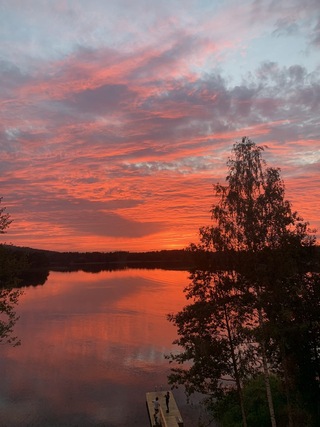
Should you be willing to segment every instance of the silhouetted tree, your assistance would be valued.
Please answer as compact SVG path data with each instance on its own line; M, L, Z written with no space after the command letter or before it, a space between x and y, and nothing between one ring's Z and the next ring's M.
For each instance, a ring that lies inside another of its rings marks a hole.
M13 330L16 323L19 318L16 313L15 308L18 302L20 296L22 292L20 289L6 288L4 287L0 289L0 313L1 317L0 322L0 344L10 344L16 346L20 344L18 337L13 335Z
M262 156L263 149L247 138L244 138L233 146L233 156L227 163L229 170L226 186L218 183L214 187L217 199L211 211L215 225L200 228L200 244L190 246L201 261L201 270L210 270L208 281L208 275L201 279L201 273L195 273L187 290L187 298L192 298L193 302L178 314L169 316L169 320L177 325L179 337L177 343L185 350L180 354L171 356L171 360L180 363L193 361L189 369L174 369L169 381L174 384L188 380L188 391L202 391L200 384L212 384L212 388L206 390L211 394L213 388L222 389L221 375L226 373L235 379L242 414L243 426L247 424L242 394L242 383L250 369L260 370L259 359L264 375L271 421L273 427L276 423L268 370L282 367L278 371L284 380L288 405L289 425L294 425L293 402L292 396L293 384L297 387L295 369L300 365L308 365L311 371L309 376L316 385L317 371L315 367L319 358L319 343L316 331L320 318L316 308L319 300L313 301L312 318L305 319L302 325L297 320L306 297L307 283L313 283L309 288L318 291L318 276L308 270L301 260L306 249L313 247L316 242L306 223L292 210L290 202L284 198L285 192L279 169L267 168ZM300 354L301 360L290 344L293 331L302 339L303 329L313 336L313 344L307 339L305 345L310 347L310 357ZM211 350L207 368L193 372L199 364L199 353L197 347L197 338L202 336ZM210 260L210 255L217 251L225 253L228 260L226 272L217 271ZM216 369L216 358L222 358L228 366L227 370ZM224 346L212 345L224 337ZM218 290L223 299L215 298ZM238 320L235 328L230 319ZM218 327L212 329L213 318ZM250 364L246 355L248 351L251 356ZM221 323L221 312L226 313ZM229 325L230 333L224 334ZM204 319L202 313L209 310ZM210 292L204 290L211 287Z
M185 290L187 299L193 301L178 313L169 315L168 318L177 326L179 338L174 342L185 349L184 353L172 354L168 357L179 365L192 360L192 365L187 369L174 367L168 381L173 385L184 384L186 391L189 395L196 391L208 395L213 399L221 400L235 384L238 392L239 402L244 426L247 425L242 393L242 381L249 377L254 365L255 349L252 345L251 338L244 326L251 322L251 316L247 309L251 295L247 288L246 284L242 282L243 278L235 271L214 271L198 269L190 274L191 283Z
M0 245L0 324L0 344L8 343L14 346L19 345L20 341L16 336L13 336L13 329L18 317L15 311L15 307L22 292L21 290L15 288L18 283L18 276L23 266L22 259L18 260L2 245ZM9 214L5 213L5 209L3 206L0 210L0 233L4 233L11 223ZM2 198L0 198L1 203Z
M5 231L9 226L12 222L12 221L9 214L4 211L6 211L6 207L1 207L0 210L0 234L5 233ZM1 203L3 198L1 196L0 199L0 205Z

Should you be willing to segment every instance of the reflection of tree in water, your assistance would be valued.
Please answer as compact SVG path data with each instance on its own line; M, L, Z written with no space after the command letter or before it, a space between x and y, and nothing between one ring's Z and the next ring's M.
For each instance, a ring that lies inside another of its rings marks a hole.
M21 289L11 288L2 288L0 291L0 344L10 344L14 346L20 345L20 341L18 337L14 336L13 331L15 324L19 318L16 313L15 308L18 302L19 298L23 291Z
M19 284L19 276L26 266L26 260L24 256L19 257L13 256L6 246L1 244L0 247L0 344L5 344L7 343L15 346L20 344L18 337L14 336L13 331L15 324L19 317L15 312L15 308L18 302L19 297L22 293L22 289L16 289ZM0 207L0 234L4 234L12 221L9 214L5 212L6 208L4 207ZM0 196L0 204L2 200Z
M26 260L22 257L19 258L13 255L9 249L2 245L0 245L0 344L10 344L15 346L20 344L19 340L13 333L13 331L15 324L19 318L16 313L15 309L18 302L19 298L23 291L19 286L21 285L21 281L20 277L21 271L25 268Z
M47 266L42 263L41 257L30 254L25 251L15 249L9 246L0 245L0 344L10 344L15 346L20 344L20 340L13 334L14 326L19 318L15 311L19 298L23 293L22 287L31 286L42 285L46 282L49 272Z

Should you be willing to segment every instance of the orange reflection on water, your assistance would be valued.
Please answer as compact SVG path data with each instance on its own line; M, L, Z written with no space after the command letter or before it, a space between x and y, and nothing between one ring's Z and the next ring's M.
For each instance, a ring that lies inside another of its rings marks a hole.
M0 389L0 395L14 396L15 409L8 403L0 421L14 425L12 415L24 418L26 409L29 417L46 417L51 420L53 416L71 417L76 425L86 425L84 420L98 416L100 423L110 419L110 414L116 418L114 410L118 408L120 419L114 425L125 426L124 418L132 416L132 411L146 390L152 390L156 384L166 384L169 365L164 355L176 349L172 342L176 336L175 328L167 321L167 313L179 311L185 303L183 289L187 283L188 272L182 271L147 270L129 269L120 271L102 272L96 274L80 272L67 273L51 272L47 282L42 286L26 288L17 309L20 318L15 331L23 343L20 348L5 347L2 361L5 371ZM81 413L81 422L72 418L77 413ZM64 425L59 419L56 425ZM40 425L38 420L34 425Z
M172 342L176 336L176 330L166 319L167 314L179 310L184 304L183 289L187 282L188 272L179 271L146 270L123 270L111 272L103 272L95 274L81 272L73 273L51 273L47 283L41 287L27 289L20 302L19 312L21 317L16 333L21 336L23 343L21 349L25 354L27 347L28 363L36 363L39 369L50 370L59 365L68 377L73 373L70 367L75 360L86 360L94 357L97 363L90 366L89 377L94 378L112 378L115 374L118 382L122 378L118 370L106 369L106 365L111 366L121 364L122 368L135 365L140 368L148 369L155 363L166 363L163 356L172 350ZM19 359L22 355L12 350L11 357ZM32 332L26 328L32 324ZM85 370L82 375L87 375Z

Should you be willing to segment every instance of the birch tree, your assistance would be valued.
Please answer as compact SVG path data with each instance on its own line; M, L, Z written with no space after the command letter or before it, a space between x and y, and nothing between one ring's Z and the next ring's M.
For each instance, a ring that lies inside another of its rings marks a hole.
M189 390L205 391L207 386L211 385L209 392L216 388L216 398L223 393L222 375L227 375L234 378L238 392L244 427L247 423L242 398L242 382L251 369L263 370L271 423L272 427L277 427L268 372L277 364L281 364L281 372L287 392L289 426L295 425L290 391L293 373L289 370L290 360L287 349L288 337L282 326L286 322L298 332L295 321L297 305L290 296L290 291L303 293L304 281L287 280L298 275L302 278L297 260L301 251L315 244L315 240L307 225L292 208L291 203L285 199L285 187L278 168L268 168L262 156L264 149L246 137L241 141L233 145L232 156L227 162L228 172L225 184L214 184L216 201L211 210L213 225L200 228L198 244L191 245L192 250L202 262L202 267L211 272L201 279L201 274L197 272L197 280L194 275L185 295L193 301L180 313L168 317L177 325L179 338L176 342L185 350L180 354L171 356L171 360L181 364L192 361L190 369L177 368L170 378L171 383L187 382ZM227 266L225 275L212 265L209 255L214 253L223 254ZM200 369L203 353L199 349L198 344L207 351L207 369ZM216 361L222 357L227 365L222 368ZM288 310L276 310L283 304ZM216 345L221 340L223 345ZM245 356L250 353L251 359ZM319 350L316 344L317 356Z

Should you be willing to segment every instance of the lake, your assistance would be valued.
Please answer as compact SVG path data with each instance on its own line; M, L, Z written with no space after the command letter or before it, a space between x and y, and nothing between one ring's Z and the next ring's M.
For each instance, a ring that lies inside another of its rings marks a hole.
M21 339L21 347L12 347L5 345L0 347L0 425L11 427L39 426L46 427L104 426L109 427L150 427L145 401L145 392L157 390L164 393L168 387L166 379L171 367L163 355L178 350L172 343L176 336L176 328L165 319L168 313L179 311L186 302L183 291L188 282L188 271L177 271L136 269L116 270L96 273L76 272L69 273L51 272L45 285L25 288L16 310L20 317L13 332ZM193 406L187 405L183 390L173 390L186 427L195 427L203 409L195 401Z

